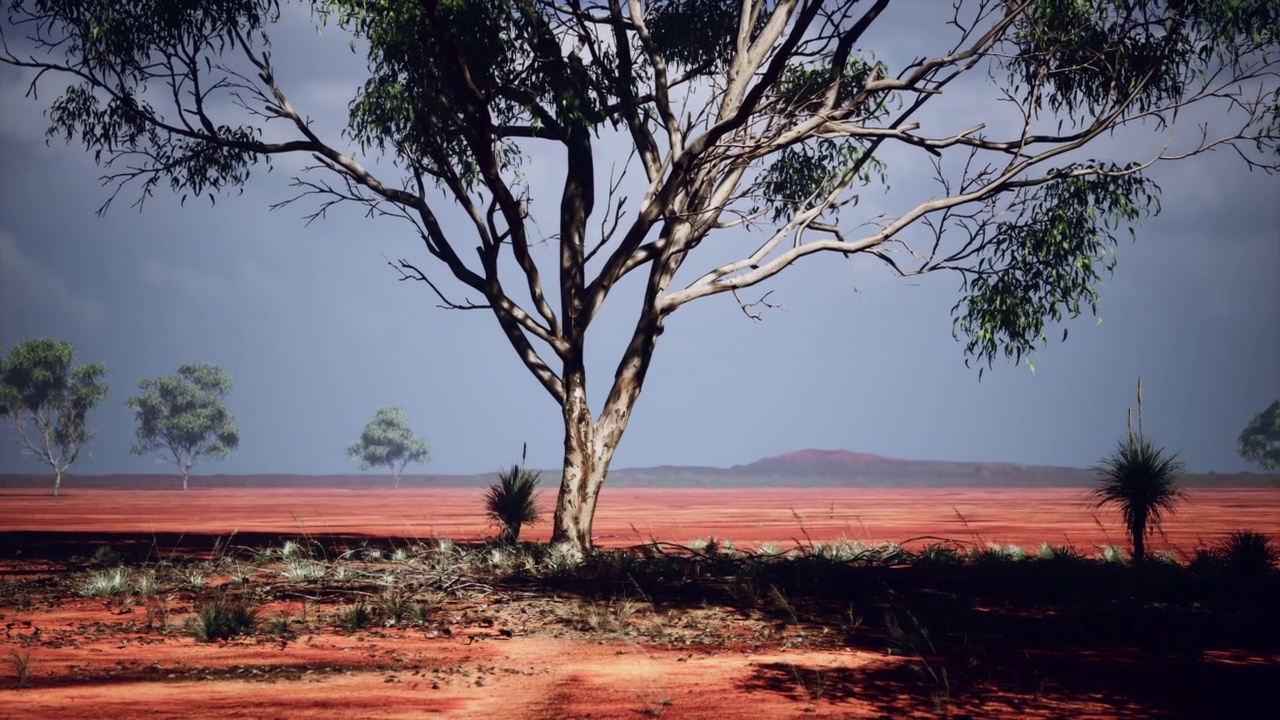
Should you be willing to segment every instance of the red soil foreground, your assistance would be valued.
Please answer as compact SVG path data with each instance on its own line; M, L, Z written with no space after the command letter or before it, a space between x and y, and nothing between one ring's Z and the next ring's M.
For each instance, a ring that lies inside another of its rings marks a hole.
M256 546L274 537L302 534L473 540L492 533L482 515L478 490L71 490L57 499L42 491L0 491L0 718L277 717L622 718L941 717L937 687L917 660L885 654L875 642L781 622L774 617L693 603L679 610L641 605L627 628L586 633L572 623L583 611L571 598L509 590L455 598L421 627L391 626L349 633L319 620L287 639L264 635L200 645L181 627L202 600L190 591L174 592L165 631L141 628L149 601L80 598L55 579L80 569L16 555L28 543L72 544L156 541L163 553L187 539L237 536L231 544ZM784 544L840 538L901 541L920 536L1027 545L1069 543L1081 548L1125 541L1116 515L1090 510L1082 490L676 489L608 489L601 500L594 530L603 545L631 545L654 539L679 543L706 536ZM1208 647L1196 661L1153 656L1139 647L1109 647L1085 652L1028 651L981 679L951 682L944 700L949 717L1085 718L1245 717L1240 708L1269 700L1280 674L1280 660L1272 653ZM1184 552L1242 526L1280 536L1280 490L1194 490L1189 504L1166 522L1167 544ZM263 614L307 612L301 601L272 601ZM32 661L26 689L13 689L19 657ZM276 570L257 569L254 584L281 583ZM657 624L664 629L661 643L636 630ZM316 616L337 611L336 601L316 604ZM525 533L528 539L547 540L544 524ZM1008 675L1020 682L1015 692L997 682ZM210 588L228 580L211 576Z
M746 543L769 540L781 544L841 538L899 542L920 536L1034 546L1042 542L1073 545L1085 551L1106 544L1126 544L1124 529L1114 510L1093 510L1083 489L626 489L605 489L599 504L593 531L602 546L627 546L655 539L678 543L710 536ZM168 491L70 489L57 498L42 490L8 490L0 493L0 532L150 535L310 534L408 538L450 537L458 540L477 539L494 533L482 514L482 490L449 488L426 490L257 489ZM1190 502L1165 521L1164 538L1154 538L1152 549L1170 548L1186 553L1241 527L1280 536L1280 489L1197 489L1189 491ZM546 523L526 529L521 538L546 542L550 533ZM549 518L553 494L547 490L542 499Z

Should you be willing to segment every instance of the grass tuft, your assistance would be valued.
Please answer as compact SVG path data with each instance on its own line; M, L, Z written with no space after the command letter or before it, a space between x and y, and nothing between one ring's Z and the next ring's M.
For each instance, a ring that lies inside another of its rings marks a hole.
M258 621L257 610L239 601L233 600L220 593L210 601L197 609L194 621L194 634L197 641L207 643L229 638L252 632Z
M79 590L79 594L84 597L106 597L127 594L130 590L130 574L124 567L112 569L95 573L82 583Z

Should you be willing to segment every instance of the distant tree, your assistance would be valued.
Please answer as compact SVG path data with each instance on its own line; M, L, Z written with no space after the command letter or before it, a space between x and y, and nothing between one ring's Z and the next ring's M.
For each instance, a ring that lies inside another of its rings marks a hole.
M1272 470L1280 468L1280 399L1278 399L1266 409L1254 416L1239 436L1238 451L1244 459L1257 463L1265 469Z
M361 461L361 470L367 470L377 467L387 467L393 474L394 486L398 488L401 471L411 462L426 463L428 458L428 446L424 439L414 435L408 421L406 411L401 407L388 406L378 409L374 417L365 427L360 439L347 449L347 456Z
M136 431L137 442L130 450L135 455L158 453L158 460L173 463L182 474L184 491L188 489L191 470L198 461L204 458L219 460L238 447L240 436L233 417L223 401L233 388L232 376L214 365L202 363L185 363L178 367L176 374L141 380L138 385L142 394L125 399L125 405L136 412L138 427Z
M24 456L34 456L54 470L53 496L58 496L64 472L79 459L81 452L97 431L86 426L87 413L105 398L108 387L103 378L107 369L104 363L92 363L74 367L75 345L69 342L45 338L23 340L12 347L8 355L0 359L0 413L14 428L16 441Z
M743 296L808 258L855 259L856 273L879 268L906 278L944 272L961 281L953 325L972 361L1020 360L1044 345L1054 323L1094 310L1124 229L1160 207L1150 168L1228 147L1250 168L1278 169L1280 20L1275 0L967 0L906 3L929 46L892 68L874 51L902 45L901 27L885 21L890 0L636 0L632 1L468 0L393 2L310 0L311 15L283 10L278 0L8 0L0 62L31 70L54 137L80 142L107 169L108 205L126 184L138 188L138 205L163 186L186 198L249 189L259 166L286 156L307 158L316 172L294 180L299 196L317 200L312 220L343 202L398 221L421 243L418 258L393 263L404 279L421 280L445 307L490 312L515 354L558 406L565 453L551 540L580 554L590 549L595 506L669 318L687 304L721 295L755 318L768 303ZM300 60L274 62L294 44L269 41L282 25L310 22L346 36L367 62L341 130L316 121L289 84ZM590 398L586 347L605 305L630 309L629 339ZM909 182L882 200L895 166L933 173L936 184L922 191ZM522 170L537 162L537 183Z
M489 487L485 496L486 514L502 531L504 541L511 545L517 542L523 526L537 523L541 518L541 513L536 504L538 495L536 489L541 477L541 473L531 471L525 467L522 460L521 465L514 465L507 471L499 474L499 482Z

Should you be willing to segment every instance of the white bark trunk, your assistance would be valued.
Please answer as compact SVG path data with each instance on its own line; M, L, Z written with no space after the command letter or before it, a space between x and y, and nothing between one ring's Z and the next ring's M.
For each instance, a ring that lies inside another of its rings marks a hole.
M551 543L579 557L592 549L592 529L595 507L615 450L626 424L634 397L628 395L623 402L612 402L598 422L593 420L587 401L584 384L574 381L567 384L568 398L564 409L565 437L564 471L555 514Z

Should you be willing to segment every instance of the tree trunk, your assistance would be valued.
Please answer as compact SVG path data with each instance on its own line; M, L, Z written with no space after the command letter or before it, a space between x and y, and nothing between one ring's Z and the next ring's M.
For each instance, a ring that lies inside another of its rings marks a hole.
M58 498L62 476L62 471L55 468L55 482L53 490L53 496Z
M598 422L593 420L587 401L584 381L582 375L572 375L566 386L567 396L564 408L565 434L564 470L555 513L551 544L579 558L592 549L592 524L597 500L615 450L626 424L635 396L628 394L623 400L611 402Z
M184 470L183 475L183 491L188 491L189 471Z
M1134 550L1133 553L1133 558L1135 562L1142 562L1145 558L1145 521L1140 525L1136 523L1131 530Z

